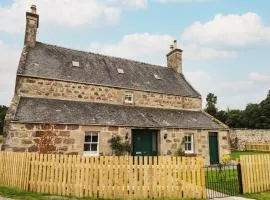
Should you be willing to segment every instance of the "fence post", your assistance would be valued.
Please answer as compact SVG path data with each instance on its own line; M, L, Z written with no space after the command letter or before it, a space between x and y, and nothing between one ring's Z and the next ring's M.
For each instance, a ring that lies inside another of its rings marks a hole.
M242 176L241 165L239 162L237 165L238 183L239 181L239 193L242 194L243 194L243 187Z

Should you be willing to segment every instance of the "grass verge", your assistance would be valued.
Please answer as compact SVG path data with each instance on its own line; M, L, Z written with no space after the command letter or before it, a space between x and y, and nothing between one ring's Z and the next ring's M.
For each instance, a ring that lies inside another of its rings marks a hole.
M4 186L0 186L0 196L13 199L19 200L23 200L27 199L28 200L97 200L97 198L83 198L69 197L53 196L48 194L40 193L26 192L19 189ZM165 200L193 200L191 199L173 198L159 198L159 200L163 199L163 200L167 199ZM98 198L98 200L104 200L106 199ZM122 200L120 199L112 199L115 200ZM146 198L145 200L147 200Z
M231 159L233 160L240 159L238 158L242 155L250 155L265 154L269 154L270 152L266 152L252 151L234 151L232 152L231 153Z
M207 171L206 174L206 187L215 191L223 193L230 195L234 195L239 193L238 177L237 173L237 169L224 169L218 170L220 169L215 169L212 171Z
M241 195L244 197L252 199L261 200L269 200L270 198L270 192L263 192L261 193L249 194Z

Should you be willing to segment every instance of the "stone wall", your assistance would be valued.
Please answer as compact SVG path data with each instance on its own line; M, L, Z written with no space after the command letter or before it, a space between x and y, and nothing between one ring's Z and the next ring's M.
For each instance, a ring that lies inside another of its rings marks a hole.
M13 122L9 124L9 132L4 143L4 150L9 151L22 151L35 152L39 150L37 145L44 134L49 133L53 135L52 146L53 144L53 152L61 154L83 154L83 148L85 132L92 131L99 133L99 151L100 155L112 155L112 151L108 142L108 141L112 136L119 135L123 142L127 140L131 144L131 137L132 127L116 127L94 126L64 125L33 124L22 124ZM158 155L173 155L182 144L182 140L185 134L194 134L194 154L202 156L206 161L206 163L209 163L209 156L208 133L215 130L196 130L174 129L161 128L158 133ZM219 141L219 147L220 161L224 154L230 154L230 148L228 140L228 131L218 131Z
M9 130L8 134L5 139L3 148L7 151L22 152L20 151L35 152L39 151L38 146L39 142L45 134L53 136L53 138L50 143L52 144L53 148L53 153L66 154L83 154L83 148L85 132L91 132L91 131L99 133L99 140L100 145L99 150L100 155L112 155L112 151L109 145L108 140L114 135L120 135L121 139L131 141L131 128L112 127L92 126L66 125L35 124L31 124L9 123Z
M183 137L187 134L193 134L194 140L194 154L197 155L202 156L205 160L207 165L210 163L209 150L209 146L208 133L211 132L218 132L219 158L220 162L222 159L223 155L231 153L230 148L229 140L229 135L228 131L218 130L220 131L214 130L197 130L177 129L163 129L161 130L160 139L160 155L167 155L174 154L176 150L180 147L184 148L183 147L182 143ZM166 139L163 138L166 133Z
M242 151L245 150L245 144L248 143L269 143L270 141L270 129L231 129L230 132L231 145L234 150L238 150Z
M19 77L17 82L16 91L16 95L21 96L25 96L45 98L52 98L64 100L72 100L92 102L108 103L117 104L124 104L124 96L127 91L133 92L134 98L134 106L141 106L154 107L165 108L182 109L197 110L201 110L201 99L163 94L148 92L108 87L68 82L51 80L42 79L25 77Z

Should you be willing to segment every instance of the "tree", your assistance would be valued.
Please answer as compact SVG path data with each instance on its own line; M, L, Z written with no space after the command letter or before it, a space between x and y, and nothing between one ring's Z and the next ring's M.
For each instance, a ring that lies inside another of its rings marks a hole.
M228 112L228 117L225 123L230 127L233 128L244 128L242 124L242 111L238 109L234 109L236 110L230 110L226 111Z
M228 118L228 113L226 111L222 110L221 110L217 112L216 117L218 120L224 123L226 123L226 122Z
M270 128L270 89L266 98L266 99L262 101L259 105L260 105L260 120L258 125L257 123L257 127L261 128L268 129Z
M228 109L227 111L221 110L220 111L216 108L217 98L213 93L209 93L207 96L206 100L207 102L205 111L213 116L230 127L233 128L239 128L262 129L269 129L270 127L270 91L269 89L266 99L265 99L258 104L248 104L244 110L235 109L233 110Z
M0 104L0 135L4 134L3 133L4 121L5 117L8 107L4 106L5 105L1 106Z
M245 109L242 113L242 123L243 127L248 128L254 129L257 128L260 120L260 106L257 104L248 104Z
M213 93L209 93L206 98L206 107L205 111L211 115L215 117L217 113L218 109L217 111L216 105L217 101L217 95L216 97Z

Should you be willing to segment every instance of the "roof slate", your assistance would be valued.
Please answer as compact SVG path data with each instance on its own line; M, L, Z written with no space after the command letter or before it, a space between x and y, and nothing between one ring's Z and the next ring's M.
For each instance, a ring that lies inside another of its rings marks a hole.
M120 105L107 104L83 102L62 100L21 97L19 105L16 113L15 120L20 122L29 123L42 123L65 124L96 125L124 126L139 127L164 127L187 128L218 129L225 128L211 119L201 111L191 111L167 109L143 107L126 106Z
M26 49L23 53L22 56L17 73L19 75L71 81L84 83L101 85L154 92L185 96L200 98L200 94L188 83L183 75L175 72L171 68L148 64L130 60L86 52L79 51L60 47L37 42L35 47ZM79 61L79 67L72 67L72 61ZM118 73L117 68L123 69L124 73ZM160 79L154 78L155 73Z

